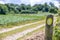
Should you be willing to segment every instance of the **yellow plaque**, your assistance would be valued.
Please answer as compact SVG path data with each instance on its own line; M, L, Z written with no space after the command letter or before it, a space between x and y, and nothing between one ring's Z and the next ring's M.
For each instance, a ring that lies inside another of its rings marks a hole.
M52 18L48 18L47 20L47 24L50 25L51 25L53 21Z

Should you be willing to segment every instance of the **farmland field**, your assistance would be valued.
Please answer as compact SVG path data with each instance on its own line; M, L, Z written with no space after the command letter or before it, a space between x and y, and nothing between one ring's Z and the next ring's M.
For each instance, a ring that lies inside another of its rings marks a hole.
M11 1L13 0L1 0L0 3L0 40L60 40L60 18L59 20L60 16L60 7L59 9L60 4L59 6L60 2L57 0L56 0L51 1L53 0L45 1L47 0L43 1L45 0L38 1L40 0L35 1L37 0L33 1L35 0L18 0L20 1L16 0ZM57 2L58 5L54 5L57 4L54 2Z
M49 15L49 13L43 13L45 14L40 13L42 14L21 14L9 15L0 15L0 28L2 29L3 28L7 28L9 30L8 28L12 28L11 29L15 27L16 26L17 27L18 26L19 28L9 31L4 32L0 34L0 38L4 38L7 37L10 38L7 36L13 36L13 34L19 33L20 31L20 33L29 29L31 29L31 30L37 27L40 27L38 26L42 24L44 27L43 23L44 25L45 21L46 15ZM30 23L35 23L33 22L38 22L38 23L33 24L26 26L25 26L21 28L19 26L24 25ZM22 38L24 36L23 34ZM37 21L41 21L39 22ZM37 28L37 30L38 30L38 29ZM4 30L3 29L3 31L4 31ZM28 32L28 31L27 30L27 32ZM34 33L34 32L33 31L33 33Z
M15 26L28 23L36 21L41 20L45 18L46 14L49 14L47 13L42 14L44 15L40 14L21 14L9 15L0 15L0 26L2 26L3 29L3 27L8 28L14 26ZM0 28L1 28L2 27L0 27Z

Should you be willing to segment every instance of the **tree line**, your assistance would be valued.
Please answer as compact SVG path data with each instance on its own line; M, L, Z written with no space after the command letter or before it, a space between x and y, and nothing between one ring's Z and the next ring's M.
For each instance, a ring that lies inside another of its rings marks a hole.
M41 4L36 4L32 6L29 4L27 5L23 4L17 5L19 4L14 4L10 3L6 4L0 4L0 14L5 14L3 15L8 14L20 14L25 13L23 14L27 13L34 14L32 13L37 13L38 11L47 12L53 13L57 13L58 11L57 12L58 8L51 2L50 1L49 6L47 3Z

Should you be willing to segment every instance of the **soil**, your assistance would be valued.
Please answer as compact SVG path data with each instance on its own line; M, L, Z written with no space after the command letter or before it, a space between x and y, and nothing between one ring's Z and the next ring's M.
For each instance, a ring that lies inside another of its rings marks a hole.
M24 39L25 40L44 40L45 34L45 32L44 31L40 31L40 32L33 34L30 36Z

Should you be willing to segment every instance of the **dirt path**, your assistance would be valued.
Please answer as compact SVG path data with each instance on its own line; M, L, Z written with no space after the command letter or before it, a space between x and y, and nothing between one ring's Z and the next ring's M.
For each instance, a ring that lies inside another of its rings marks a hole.
M0 34L6 32L7 32L18 29L19 28L20 28L31 25L36 24L40 22L44 22L42 21L38 21L36 22L27 24L19 26L17 26L12 28L4 29L0 30Z
M24 40L44 40L45 35L45 31L44 30L40 30L42 31L35 33L30 36L23 39Z
M23 39L21 40L44 40L45 38L45 30L42 30L42 31L35 33L28 37L26 37ZM57 17L54 17L54 27L56 24Z
M42 28L40 27L45 26L45 24L41 24L43 25L40 25L34 28L25 30L25 31L19 33L13 34L10 36L8 36L2 39L3 40L15 40L21 37L22 37L28 33L38 29L38 28Z

